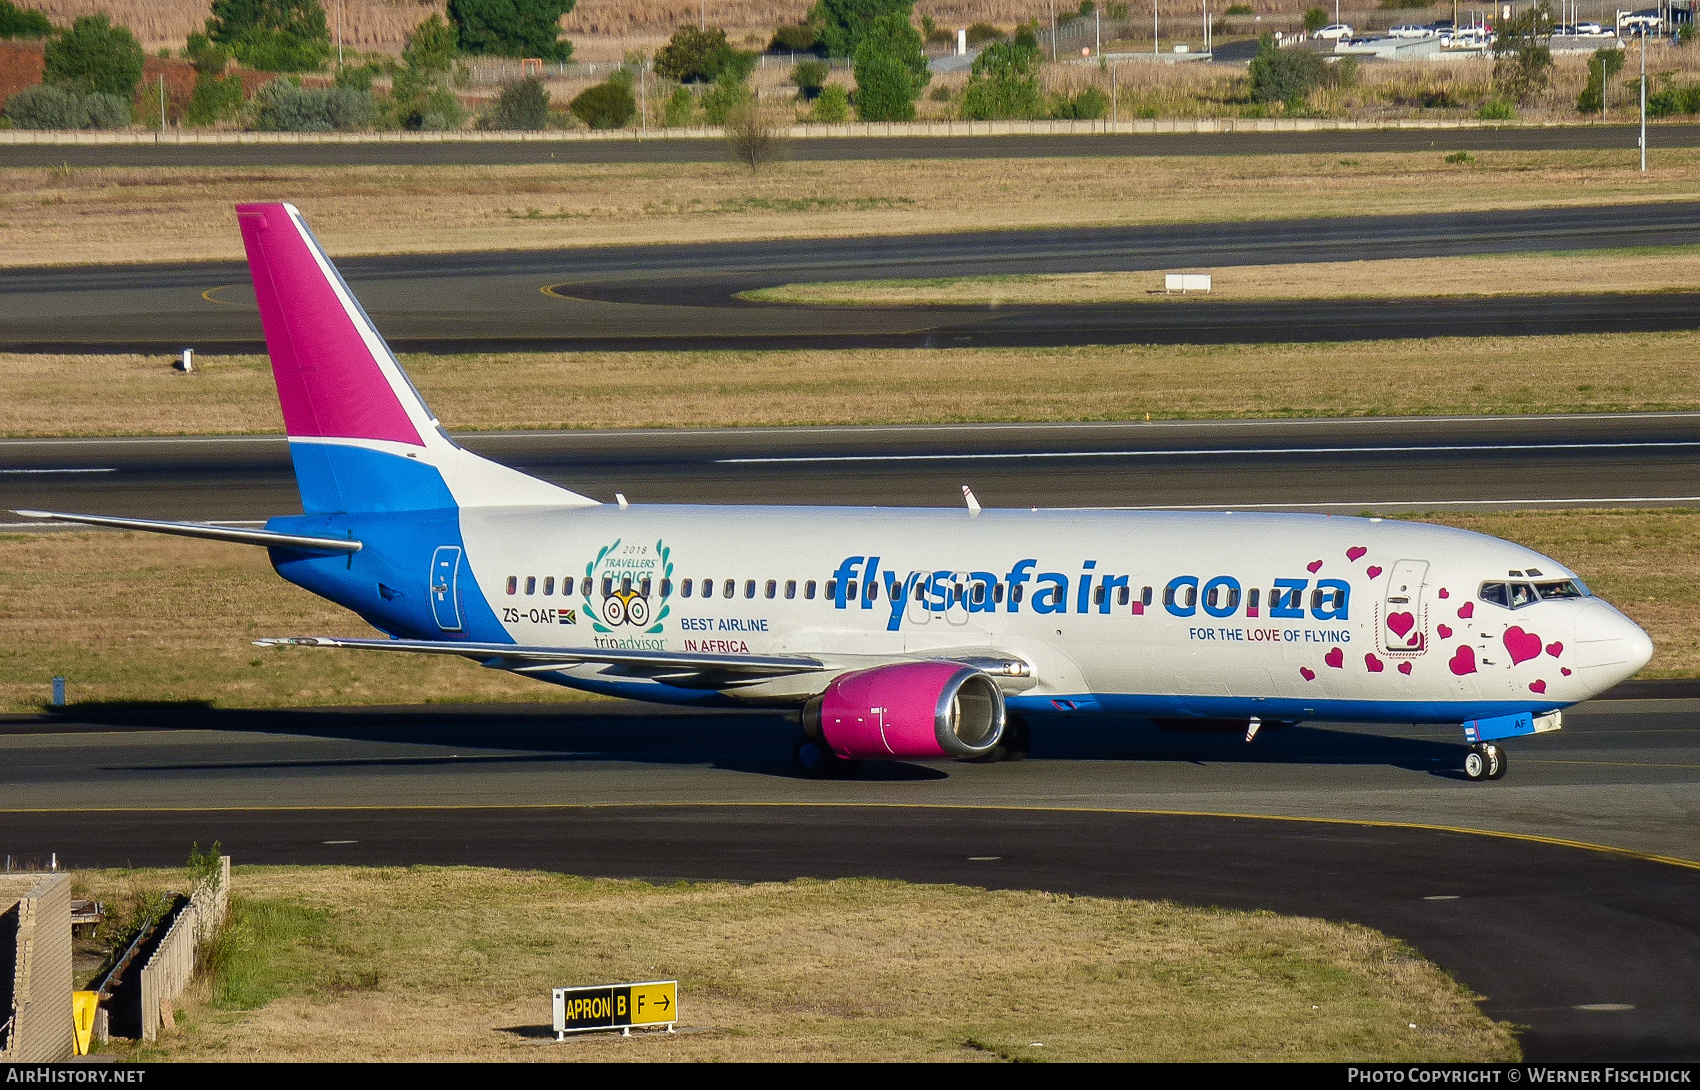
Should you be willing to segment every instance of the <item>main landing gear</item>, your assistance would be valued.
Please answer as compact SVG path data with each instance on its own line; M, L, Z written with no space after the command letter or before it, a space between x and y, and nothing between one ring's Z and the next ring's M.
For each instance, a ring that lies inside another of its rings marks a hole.
M807 779L841 779L851 777L861 765L860 761L840 757L829 749L825 742L814 737L809 732L803 732L793 748L793 766L800 776Z
M1464 758L1463 772L1470 781L1497 780L1504 776L1508 766L1508 758L1502 747L1489 743L1479 743L1472 746Z
M1031 746L1031 731L1025 718L1017 715L1008 715L999 741L987 754L971 759L973 763L1015 762L1025 760L1029 754Z

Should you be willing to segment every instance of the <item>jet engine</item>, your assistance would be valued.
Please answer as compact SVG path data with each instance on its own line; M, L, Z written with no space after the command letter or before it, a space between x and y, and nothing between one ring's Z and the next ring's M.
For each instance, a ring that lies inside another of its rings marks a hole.
M893 664L842 674L804 709L804 730L842 760L970 758L987 755L998 744L1006 723L1003 694L991 677L974 667L952 662L915 662Z

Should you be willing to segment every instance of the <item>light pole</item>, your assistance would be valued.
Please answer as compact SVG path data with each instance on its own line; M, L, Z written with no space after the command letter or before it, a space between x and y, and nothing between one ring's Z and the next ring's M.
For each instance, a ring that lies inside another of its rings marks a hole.
M1053 64L1057 59L1057 28L1055 10L1055 0L1051 0L1050 7L1051 39L1051 49Z
M344 7L343 0L338 0L337 41L338 69L340 71L344 64L343 43L344 39L343 26L343 15Z
M1640 117L1640 172L1646 172L1647 137L1646 132L1646 70L1647 28L1643 24L1641 31Z

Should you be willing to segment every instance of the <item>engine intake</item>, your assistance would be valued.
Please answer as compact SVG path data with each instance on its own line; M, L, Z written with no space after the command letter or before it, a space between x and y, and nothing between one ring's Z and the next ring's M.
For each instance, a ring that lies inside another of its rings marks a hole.
M988 754L999 742L1006 722L1003 693L987 673L956 662L916 662L894 664L839 675L804 711L804 729L840 757L848 759L913 759L970 758Z

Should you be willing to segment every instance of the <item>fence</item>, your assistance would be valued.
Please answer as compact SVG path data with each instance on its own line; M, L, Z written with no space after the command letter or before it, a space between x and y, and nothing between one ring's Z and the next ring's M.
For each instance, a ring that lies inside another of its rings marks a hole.
M141 971L141 1030L144 1041L156 1039L162 1021L174 1021L168 1007L186 988L194 974L197 949L212 937L223 920L228 907L230 857L221 855L217 872L199 885L176 917Z
M482 58L467 64L471 85L481 87L500 86L532 75L545 79L588 80L606 80L617 71L630 66L620 62L532 62L511 58ZM811 53L779 53L765 52L757 55L756 68L758 72L771 68L787 70L802 61L821 60L832 70L845 71L851 70L853 61L842 58L826 60Z

